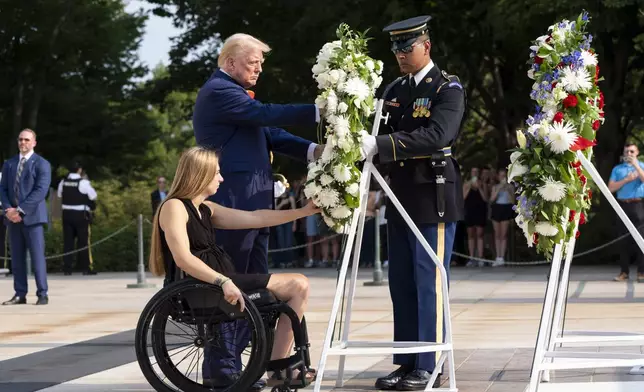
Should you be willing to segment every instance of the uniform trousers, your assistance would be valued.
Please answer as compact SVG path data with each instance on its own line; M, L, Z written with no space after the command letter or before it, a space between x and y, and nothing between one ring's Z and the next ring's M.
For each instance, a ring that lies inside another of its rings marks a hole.
M218 192L212 199L216 203L231 208L246 210L271 209L273 205L273 180L270 171L259 170L255 172L230 173L224 176L224 181ZM264 274L268 273L268 258L269 228L248 230L216 230L216 242L230 255L237 273L241 274L256 273ZM224 380L231 375L241 371L242 363L241 355L250 340L250 331L246 322L242 320L222 324L220 331L220 340L221 349L204 349L205 358L203 368L204 378L220 379Z
M438 268L406 223L399 218L388 218L388 245L389 264L388 275L390 292L393 304L394 318L394 341L410 341L443 342L444 336L443 298L442 285ZM450 262L456 227L455 221L450 223L421 224L417 225L421 233L444 266L449 281ZM414 354L395 354L393 360L394 364L434 372L439 353L430 352Z
M644 274L644 254L636 243L633 237L629 235L620 246L620 264L621 272L629 274L630 264L631 258L635 257L638 273ZM644 237L644 201L629 202L619 201L620 205L633 224L638 230ZM629 233L626 227L621 220L617 217L621 235Z
M63 210L62 216L64 244L64 253L69 253L76 249L81 249L87 247L89 242L89 222L85 211L67 210ZM85 249L76 253L77 265L82 271L87 272L91 271L89 249ZM72 272L73 259L75 254L68 254L63 257L63 265L64 272Z

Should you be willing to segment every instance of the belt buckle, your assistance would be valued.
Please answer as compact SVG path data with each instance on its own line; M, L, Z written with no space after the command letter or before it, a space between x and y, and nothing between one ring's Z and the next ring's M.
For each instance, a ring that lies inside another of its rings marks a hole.
M441 175L437 175L436 178L436 183L439 184L444 184L445 182L445 178Z

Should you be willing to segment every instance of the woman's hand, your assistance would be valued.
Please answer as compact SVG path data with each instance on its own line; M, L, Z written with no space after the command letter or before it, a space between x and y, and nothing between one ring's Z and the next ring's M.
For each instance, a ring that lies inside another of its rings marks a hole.
M225 300L232 305L240 304L240 311L243 312L245 307L245 303L241 292L237 286L231 280L227 280L221 287L223 291Z
M315 203L311 200L309 200L306 206L302 208L307 214L307 216L314 215L320 212L320 208L314 204Z

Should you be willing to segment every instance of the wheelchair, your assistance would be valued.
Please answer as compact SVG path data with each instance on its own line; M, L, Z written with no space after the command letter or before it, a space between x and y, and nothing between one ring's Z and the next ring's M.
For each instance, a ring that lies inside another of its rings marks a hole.
M189 278L169 284L154 295L143 310L137 325L135 337L135 348L137 360L143 374L154 389L159 392L245 392L268 371L278 372L282 377L278 384L272 386L271 392L292 392L310 385L311 380L306 378L308 372L316 373L310 367L309 344L305 318L300 322L296 313L284 302L280 301L267 289L243 293L245 308L243 312L226 301L220 287ZM288 358L270 361L276 323L281 314L287 315L292 323L294 335L294 354ZM237 359L220 357L218 370L229 375L225 382L203 377L203 366L210 366L210 359L224 348L243 350ZM238 342L226 342L226 329L239 331L239 325L247 326L247 339L242 338L241 345L237 346ZM297 378L292 377L294 370L300 370Z

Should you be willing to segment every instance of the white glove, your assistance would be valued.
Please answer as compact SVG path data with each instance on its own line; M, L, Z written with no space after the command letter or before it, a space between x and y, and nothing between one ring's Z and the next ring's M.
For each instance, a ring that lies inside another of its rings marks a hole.
M362 160L366 159L370 156L372 156L378 153L377 145L375 136L366 134L363 135L360 149Z

